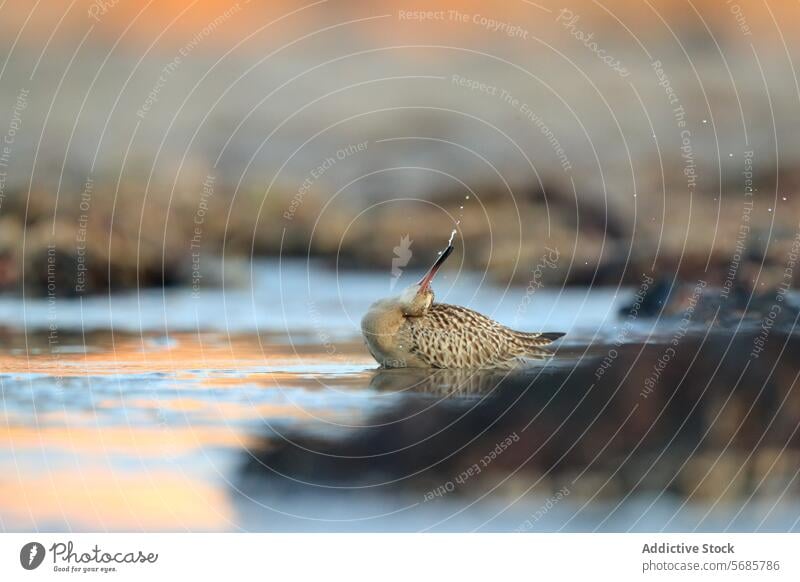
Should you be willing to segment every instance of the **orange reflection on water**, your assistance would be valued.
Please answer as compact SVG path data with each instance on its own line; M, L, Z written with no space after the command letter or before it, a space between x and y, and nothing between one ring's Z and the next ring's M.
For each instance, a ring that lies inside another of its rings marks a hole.
M0 367L6 379L0 381L10 399L0 411L0 452L4 459L0 469L0 525L7 530L234 530L228 486L222 478L251 445L251 436L273 420L292 423L349 418L354 412L340 408L305 408L292 400L294 392L280 393L281 388L329 389L346 388L363 381L360 373L321 375L317 372L347 359L348 365L373 364L360 342L340 342L333 356L314 343L291 345L283 337L229 336L218 334L172 334L167 342L163 337L99 333L86 337L61 337L62 352L51 352L45 337L29 336L29 344L9 335L0 354ZM218 390L232 391L221 398Z
M369 364L374 363L361 342L343 342L337 345L337 355L327 355L318 345L291 345L283 339L261 338L250 336L224 338L215 335L173 334L168 345L153 344L149 339L136 336L118 336L112 341L106 338L100 346L90 345L87 353L52 353L46 350L28 353L0 353L0 369L8 373L22 373L47 374L64 377L82 377L88 375L133 374L156 372L178 374L177 378L186 378L185 372L232 370L251 371L255 368L307 365L345 361L350 364ZM280 380L280 372L260 375L260 379Z
M202 447L226 447L241 448L247 446L247 439L240 433L231 428L201 425L187 427L137 428L133 426L109 426L85 428L81 427L47 426L34 427L13 425L0 427L4 448L17 453L32 449L51 451L57 450L82 455L128 455L134 458L149 458L158 459L195 452Z
M5 527L11 529L74 528L84 530L209 530L230 529L230 509L225 487L213 484L211 477L203 478L192 473L192 464L185 456L212 447L227 447L238 450L248 445L243 436L230 429L206 426L162 429L138 429L126 426L89 428L6 426L2 431L3 441L16 460L13 468L8 466L0 479L0 516ZM132 470L115 469L111 463L122 459L131 464ZM40 468L34 471L23 468L29 459L35 459Z
M342 343L333 357L318 345L281 343L280 338L230 337L212 334L175 334L167 341L151 337L98 334L86 339L86 354L82 349L52 354L43 340L34 336L26 353L17 338L10 338L0 356L0 366L7 378L0 382L10 400L0 410L0 455L0 530L235 530L229 496L230 487L222 478L252 444L252 436L273 421L294 422L352 420L353 411L341 408L305 408L292 400L294 387L316 390L347 388L364 381L361 373L320 375L312 372L342 361L371 363L359 342ZM81 349L83 340L64 338L60 345ZM59 378L87 378L86 382L60 383ZM220 398L219 388L232 391ZM307 369L300 373L287 370Z
M59 529L152 531L157 530L215 530L230 529L232 523L232 511L223 489L185 475L176 470L139 471L135 473L105 471L101 469L82 469L78 471L59 470L38 474L27 473L22 477L6 474L0 481L0 514L9 529L48 530L54 526Z

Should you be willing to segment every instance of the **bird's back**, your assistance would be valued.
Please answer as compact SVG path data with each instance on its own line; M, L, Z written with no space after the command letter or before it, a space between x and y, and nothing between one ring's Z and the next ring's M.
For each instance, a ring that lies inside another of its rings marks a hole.
M549 354L543 347L564 334L557 333L529 333L515 331L473 310L459 306L434 303L422 317L409 317L400 331L411 353L431 367L442 368L477 368L494 367L515 364L520 358L543 356Z

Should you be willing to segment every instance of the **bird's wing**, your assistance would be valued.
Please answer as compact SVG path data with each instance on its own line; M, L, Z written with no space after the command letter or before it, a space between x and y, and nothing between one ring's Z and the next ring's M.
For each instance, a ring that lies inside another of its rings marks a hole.
M411 351L431 367L450 368L473 368L497 366L523 356L544 352L535 347L550 342L543 339L539 343L535 343L537 334L526 334L512 330L481 314L463 307L445 304L434 304L423 317L408 318L408 331Z

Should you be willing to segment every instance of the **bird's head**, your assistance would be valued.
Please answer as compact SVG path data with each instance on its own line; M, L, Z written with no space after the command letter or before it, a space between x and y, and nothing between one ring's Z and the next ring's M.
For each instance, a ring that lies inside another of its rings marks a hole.
M453 246L449 245L441 254L423 278L417 283L406 288L399 297L399 303L404 315L408 316L417 317L424 315L433 303L434 299L434 293L431 287L431 282L442 265L453 250Z

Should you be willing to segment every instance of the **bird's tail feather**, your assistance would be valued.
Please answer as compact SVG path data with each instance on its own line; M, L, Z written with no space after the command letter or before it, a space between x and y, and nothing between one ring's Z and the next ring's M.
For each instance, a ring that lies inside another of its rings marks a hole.
M549 344L565 335L564 333L556 332L539 333L515 332L515 335L518 341L526 348L534 353L544 351L540 348Z

